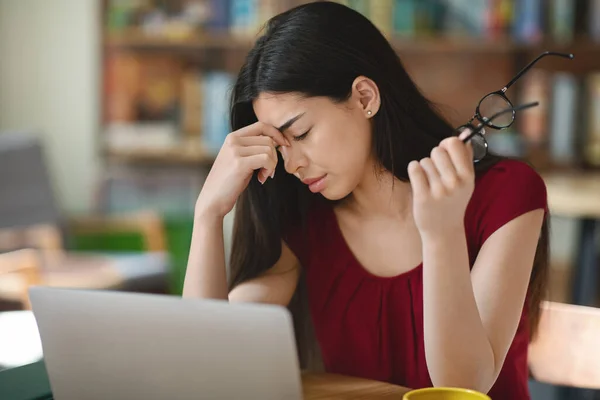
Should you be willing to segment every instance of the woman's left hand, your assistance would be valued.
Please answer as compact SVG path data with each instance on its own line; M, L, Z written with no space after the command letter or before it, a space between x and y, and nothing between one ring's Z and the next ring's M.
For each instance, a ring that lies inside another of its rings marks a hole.
M433 149L430 156L419 161L412 161L408 166L408 172L413 192L413 213L416 225L422 236L442 235L455 232L459 229L464 229L464 217L466 209L474 189L475 176L472 149L470 142L466 144L460 140L470 132L464 132L458 137L445 138L439 145Z

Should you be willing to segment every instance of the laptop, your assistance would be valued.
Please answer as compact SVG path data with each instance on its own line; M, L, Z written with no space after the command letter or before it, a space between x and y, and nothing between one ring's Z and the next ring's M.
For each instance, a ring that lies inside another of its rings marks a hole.
M61 400L102 399L142 399L147 400L182 399L302 399L301 379L291 316L286 308L275 305L230 303L217 300L185 299L173 296L104 291L33 287L28 291L42 342L45 363L54 398Z

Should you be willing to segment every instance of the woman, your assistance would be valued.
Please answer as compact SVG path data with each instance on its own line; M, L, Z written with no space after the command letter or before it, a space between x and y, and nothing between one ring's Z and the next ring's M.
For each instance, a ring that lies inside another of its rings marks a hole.
M474 167L471 145L465 145L412 83L395 52L376 28L362 15L336 3L319 2L304 5L274 17L249 54L233 89L231 107L232 132L227 138L209 174L197 202L193 237L184 290L184 296L290 305L305 281L310 317L297 327L301 357L307 355L303 332L310 319L326 371L391 382L413 388L432 386L460 386L490 393L494 399L527 399L527 344L536 323L546 275L546 194L543 180L526 164L489 155ZM237 201L229 287L226 278L223 239L223 219ZM299 322L309 314L294 310Z

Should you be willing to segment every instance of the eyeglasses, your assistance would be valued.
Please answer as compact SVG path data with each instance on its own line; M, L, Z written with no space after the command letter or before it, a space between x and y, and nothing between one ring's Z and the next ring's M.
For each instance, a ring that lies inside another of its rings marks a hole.
M483 137L481 132L485 129L485 126L491 127L495 125L492 122L492 121L503 118L507 115L516 113L516 111L519 111L533 107L538 106L540 102L536 102L538 101L516 106L511 106L504 109L494 114L490 118L482 117L482 124L476 127L470 123L462 126L471 130L471 132L466 138L462 139L464 143L471 141L478 136ZM487 142L485 146L487 149Z
M465 124L455 129L459 133L466 129L470 129L472 133L469 137L473 146L473 153L474 161L477 162L484 158L488 152L488 144L485 138L485 127L492 128L498 130L505 129L511 126L515 119L516 111L535 106L531 103L525 106L514 107L512 103L505 94L505 93L515 82L538 62L542 58L546 56L557 56L570 59L574 58L573 54L562 53L546 51L540 55L522 69L501 89L497 91L489 93L480 100L476 108L474 116ZM475 128L472 122L476 120L482 123Z

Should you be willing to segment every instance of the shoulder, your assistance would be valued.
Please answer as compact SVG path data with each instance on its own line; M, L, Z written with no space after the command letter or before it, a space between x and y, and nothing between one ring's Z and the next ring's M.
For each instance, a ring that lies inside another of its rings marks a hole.
M472 233L476 234L480 245L495 231L511 220L530 211L542 208L546 214L548 211L546 186L542 177L537 173L533 167L522 161L507 159L498 162L487 170L478 174L476 178L475 188L466 212L466 221L467 227Z
M500 161L488 169L477 176L474 190L471 201L476 208L481 208L490 203L499 203L498 199L502 199L502 203L507 207L516 207L520 205L525 206L528 202L533 206L537 206L547 209L547 195L546 186L543 179L535 169L523 161L507 159Z
M476 178L476 183L474 195L480 196L484 196L488 195L487 189L494 192L521 189L528 193L534 193L538 192L545 197L546 193L546 187L542 178L533 167L522 161L506 159L498 162L485 171L479 174Z

